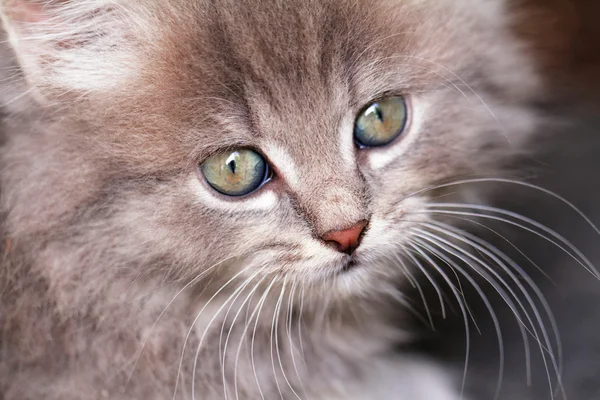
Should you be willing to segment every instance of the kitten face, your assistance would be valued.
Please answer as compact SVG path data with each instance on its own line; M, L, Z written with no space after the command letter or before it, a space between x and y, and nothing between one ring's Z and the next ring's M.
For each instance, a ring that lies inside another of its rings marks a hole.
M423 191L438 183L474 175L497 176L505 158L522 151L536 120L524 107L535 84L529 61L522 57L502 17L506 12L496 1L446 0L311 1L293 2L265 1L86 1L54 2L42 10L36 1L4 1L5 22L36 102L43 108L33 133L9 138L3 185L11 191L3 198L14 234L44 237L43 259L52 261L46 270L69 268L80 281L93 282L92 276L168 276L174 279L189 279L211 268L228 278L233 276L288 280L328 293L370 295L384 289L390 277L403 273L399 255L410 242L413 228L430 217L425 206L440 192ZM237 149L251 149L261 155L273 171L272 179L247 196L227 196L210 187L199 165L214 156ZM387 145L369 148L357 147L353 133L357 116L372 102L392 96L403 96L409 113L403 134ZM350 257L322 239L328 232L345 229L367 220L360 245ZM452 188L453 195L461 195L460 188Z

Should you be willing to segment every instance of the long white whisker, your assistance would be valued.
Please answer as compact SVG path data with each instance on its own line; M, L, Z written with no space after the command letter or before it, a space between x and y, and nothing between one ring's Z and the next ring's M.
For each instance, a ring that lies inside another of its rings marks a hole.
M530 304L545 338L545 346L541 341L535 325L527 310L523 304L507 282L492 268L487 263L451 242L425 231L418 229L415 231L421 232L417 236L432 242L440 248L458 258L481 276L497 291L516 317L521 331L526 349L526 358L528 383L530 380L530 352L527 337L525 330L533 336L540 347L541 354L548 377L551 393L553 392L548 365L545 353L546 351L550 354L553 366L558 374L559 370L554 359L554 354L543 323L536 306L525 289L511 271L496 257L484 248L444 229L427 224L422 224L432 229L441 232L455 239L474 247L489 257L508 273L511 278L515 282ZM531 326L532 332L523 321L521 315L518 311L514 303L502 288L495 283L498 281L505 287L515 300ZM474 266L466 259L451 249L458 251L477 263L492 274L493 278L486 272Z
M430 211L423 212L434 212L438 214L458 215L465 216L476 217L500 221L515 226L532 233L555 245L573 259L597 279L600 279L600 274L594 266L580 250L564 237L551 229L531 219L509 211L493 207L471 204L449 203L437 203L428 207ZM514 218L530 224L546 233L556 239L555 240L535 230L517 222L504 218L493 215L464 211L452 211L443 208L458 209L470 209L478 211L482 211L493 212ZM558 240L572 251L568 250L560 244L555 241Z
M224 367L225 357L222 345L223 345L222 340L228 316L231 310L234 306L237 299L242 292L240 291L236 297L231 301L229 306L223 318L223 323L222 321L221 328L219 338L219 343L218 347L219 351L219 360L222 362L221 367L222 368ZM251 290L249 294L245 300L242 304L238 309L236 316L243 308L243 306L249 298L253 295L260 284L264 278L263 278L255 285L254 290ZM231 335L231 329L233 328L233 324L232 324L228 333L227 338ZM223 368L223 374L226 373ZM227 397L227 393L225 393L225 397Z
M427 303L424 303L429 319L427 319L420 313L419 313L404 294L398 291L393 291L388 294L403 307L411 314L415 316L418 320L426 326L430 325L432 330L435 330L431 316L427 307Z
M226 365L226 360L228 343L235 324L245 305L255 293L260 286L266 278L265 276L259 280L239 307L231 323L230 328L227 335L223 349L222 364L222 376L223 386L227 387L226 375L225 371ZM224 325L227 318L228 313L231 308L231 305L228 311L224 318ZM240 344L242 343L243 337L242 335L240 338ZM225 397L227 400L227 390L225 390ZM235 299L231 303L232 306L235 302ZM221 331L221 337L223 331Z
M513 242L496 230L486 225L471 218L455 216L448 216L448 218L452 218L461 221L465 221L491 232L500 238L510 246L516 251L524 258L541 274L549 281L553 284L556 285L556 284L550 276L550 275L543 270L540 266L513 243ZM494 252L499 256L503 255L507 256L504 253L498 250L498 252ZM483 240L473 235L468 235L474 239ZM490 244L487 242L485 242L489 248ZM462 230L461 229L460 232L468 233ZM449 227L451 225L443 224Z
M465 81L458 75L450 69L439 63L422 57L407 55L396 55L378 59L377 61L380 62L386 59L404 58L427 62L449 73L469 90L484 107L494 120L498 126L502 129L502 133L508 142L512 143L504 131L504 127L500 122L496 115L484 99ZM468 98L464 92L452 81L433 71L429 70L432 73L443 78L457 89L464 97ZM423 66L415 65L416 66L425 69Z
M427 319L432 330L435 330L435 326L433 320L426 297L419 283L414 277L400 256L396 254L396 258L402 268L404 273L408 278L412 285L418 292L422 301L427 317ZM441 299L441 293L438 292L438 296L440 296L440 303L443 308L443 299ZM402 250L406 251L405 249Z
M300 346L302 360L306 367L305 353L304 350L304 342L302 333L303 319L304 301L305 291L303 286L302 288L301 297L299 309L298 328L298 335Z
M274 352L274 336L277 336L277 332L275 332L276 318L280 306L282 301L285 290L286 283L286 279L284 276L284 282L283 282L279 297L276 303L273 314L271 326L270 347L271 361L272 365L273 377L275 381L278 391L282 400L284 400L284 396L277 377L277 372L275 368ZM275 346L277 346L276 342Z
M460 308L465 326L465 365L461 388L460 397L462 400L466 381L466 377L469 363L470 347L471 346L470 339L469 320L467 314L466 307L462 300L455 286L442 269L430 258L423 252L418 244L411 240L410 245L417 253L424 257L445 281L456 298Z
M279 345L279 320L281 312L281 308L283 304L283 295L276 314L275 327L275 347L277 355L279 365L283 376L288 386L291 390L298 400L302 400L295 390L286 376L285 369L282 362L280 346ZM284 289L286 284L285 278L283 283ZM293 355L293 347L290 347L290 351L291 351Z
M195 378L197 369L197 365L200 353L205 337L209 330L212 324L217 318L223 309L227 306L230 301L234 302L248 285L266 268L264 266L256 271L249 277L240 285L236 288L228 298L219 308L214 314L206 326L200 340L195 353L192 372L192 380L191 384L192 388L192 400L195 400ZM224 388L225 393L227 393L227 387Z
M445 320L446 316L446 311L445 311L443 299L447 300L447 296L443 290L441 290L433 278L429 275L428 279L433 286L437 293L440 300L442 316ZM457 283L459 287L457 289L463 298L466 309L477 332L481 334L479 327L465 299L460 280L457 279ZM427 276L427 272L420 261L408 252L407 254L413 263ZM449 300L448 304L451 309L453 308ZM427 303L424 304L427 311ZM452 273L456 275L455 271L452 271ZM422 294L423 301L425 301ZM419 224L422 222L418 222Z
M421 272L425 275L427 279L432 285L438 296L442 312L442 316L445 320L446 316L446 312L442 294L442 292L437 283L419 261L416 257L413 256L410 252L406 252L406 253L414 264L414 265L418 267ZM428 313L432 327L433 325L433 321L429 312Z
M470 85L454 72L441 64L425 58L421 57L405 55L403 57L415 59L427 62L441 68L453 76L470 90L473 94L481 103L486 109L495 121L500 128L504 130L504 128L495 114L489 106L484 100ZM504 131L503 134L509 143L511 143L508 137Z
M517 295L503 278L481 259L471 254L453 243L442 238L438 235L432 233L421 229L415 228L416 236L433 244L447 253L457 258L470 267L487 281L490 285L495 288L516 316L520 326L529 331L520 314L511 299L514 298L521 309L528 315L524 306ZM472 264L468 259L464 258L461 253L491 273L494 277ZM511 296L501 287L496 286L497 282L496 278L509 292ZM451 235L444 231L430 227L428 224L422 224L425 226L448 235ZM530 332L536 339L539 343L539 337ZM532 320L528 319L531 325L534 326Z
M402 271L413 288L417 289L418 282L412 273L411 272L409 267L408 269L402 258L401 256L395 255L396 260L398 261L399 265L402 269Z
M377 40L371 43L363 50L358 55L353 58L352 63L354 65L356 65L359 61L361 57L371 49L377 45L382 42L387 41L392 38L397 36L406 35L410 33L414 33L414 31L404 31L400 32L397 32Z
M520 316L517 308L512 301L513 297L524 314L535 332L535 326L532 321L528 316L527 310L518 296L511 287L496 271L480 258L472 254L451 242L442 238L438 235L419 229L415 229L420 233L416 236L431 242L448 253L457 258L470 267L481 276L492 286L496 289L511 310L515 315L521 327L531 334L541 346L539 335L531 332ZM433 228L425 224L429 228L453 237L451 234L443 230ZM485 270L482 270L471 263L469 259L482 266ZM524 288L521 290L527 298L531 299ZM512 279L515 276L510 271L506 271ZM504 271L507 268L501 264L498 264ZM530 302L530 305L536 310L534 302ZM464 243L470 244L469 242L456 238ZM516 282L520 289L522 288L519 282ZM502 287L506 288L509 294L506 293ZM495 284L499 282L502 286L500 287ZM465 259L462 255L469 257ZM498 263L496 259L493 260ZM481 250L476 247L477 250Z
M437 250L431 246L418 239L412 239L417 243L429 251L452 268L462 274L469 282L473 286L484 303L491 317L497 334L499 354L499 372L494 399L498 399L504 375L504 366L505 360L503 338L499 322L493 308L484 293L476 282L461 268L448 257L445 256L442 252ZM465 369L463 377L463 381L466 377L467 371L467 365L465 365ZM446 251L443 247L442 250Z
M187 289L200 281L205 275L216 267L229 260L237 256L233 256L225 259L219 262L214 264L195 277L173 296L173 297L168 303L156 319L151 327L149 332L146 338L143 342L141 347L137 354L136 359L129 374L125 384L125 388L127 387L132 377L136 367L140 359L142 353L149 340L151 335L162 316L164 315L167 310L179 296L182 293Z
M429 191L454 186L465 184L480 183L505 183L525 187L539 191L556 199L566 205L584 219L587 224L600 236L600 230L584 212L565 198L549 190L537 185L526 182L519 181L511 179L494 177L490 178L478 178L464 179L441 184L426 188L413 193L406 197L410 197Z
M482 246L482 253L487 254L486 248L496 256L503 260L505 264L498 263L506 272L510 274L512 279L519 285L519 278L523 279L535 293L537 298L542 305L546 313L553 328L553 333L558 346L558 351L561 352L560 337L557 325L550 306L539 288L528 274L513 260L504 253L490 243L482 239L463 230L441 222L436 221L430 223L444 229L450 230L458 235L462 236L463 240L467 240L465 243L479 249L479 246ZM510 266L519 275L516 276L506 269L506 265ZM519 253L524 256L538 269L542 269L521 252ZM486 227L503 238L506 239L495 231L490 228ZM485 227L485 226L474 221L478 225ZM525 288L521 288L522 291L526 292ZM533 308L535 304L530 304ZM511 243L513 247L515 245Z
M260 299L255 310L252 315L256 313L255 322L252 335L251 342L251 363L253 372L257 386L260 395L262 400L265 400L264 394L260 386L260 381L257 374L254 356L254 350L255 336L261 312L268 295L270 291L277 279L277 276L275 276ZM237 393L238 395L237 382L237 368L234 373L235 377L234 379L235 383L236 396L236 400L238 400ZM238 347L238 353L235 359L239 358L240 349ZM250 322L252 319L251 315ZM237 360L236 363L237 366Z
M288 319L286 328L290 349L291 354L291 358L293 366L304 396L308 398L306 389L303 383L302 378L297 365L295 358L295 354L297 350L292 338L293 307L297 287L298 283L294 281L291 292L289 297L289 301L287 315Z
M173 395L173 400L175 400L177 394L178 384L180 377L184 359L186 347L192 332L198 320L203 312L213 300L232 282L247 271L249 268L248 266L240 271L231 278L216 291L213 295L204 305L193 321L187 333L182 347L182 351L178 368L174 390Z
M518 264L501 251L486 241L452 226L439 222L433 222L432 225L437 225L442 232L475 248L492 259L499 266L506 272L524 295L534 313L546 344L547 350L553 362L553 366L556 370L559 387L564 392L561 375L562 367L562 352L559 332L556 322L550 307L540 290L534 282ZM554 353L541 316L538 311L536 305L529 295L527 291L520 281L519 277L524 280L533 291L540 302L550 322L557 345L558 353L558 365L554 357ZM511 267L515 270L518 276L511 272L507 265ZM535 332L537 333L532 322L530 321Z
M3 103L0 103L0 107L6 107L35 92L36 88L31 88L22 92L22 93Z

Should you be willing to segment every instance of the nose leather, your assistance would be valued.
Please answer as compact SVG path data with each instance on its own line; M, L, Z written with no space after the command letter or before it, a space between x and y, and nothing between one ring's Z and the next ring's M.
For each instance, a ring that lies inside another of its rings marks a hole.
M360 244L361 236L367 223L368 222L363 220L358 222L350 227L344 229L331 231L327 232L321 236L322 240L333 245L341 252L351 254Z

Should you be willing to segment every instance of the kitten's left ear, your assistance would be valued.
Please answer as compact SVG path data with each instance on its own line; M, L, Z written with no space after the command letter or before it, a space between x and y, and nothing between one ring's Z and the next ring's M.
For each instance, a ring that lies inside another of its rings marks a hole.
M41 98L58 97L65 93L90 93L96 91L110 91L122 84L126 77L137 70L138 59L136 57L138 47L134 42L136 36L135 29L144 14L137 15L126 7L139 2L114 0L0 0L0 14L5 29L27 80L33 90L39 93Z

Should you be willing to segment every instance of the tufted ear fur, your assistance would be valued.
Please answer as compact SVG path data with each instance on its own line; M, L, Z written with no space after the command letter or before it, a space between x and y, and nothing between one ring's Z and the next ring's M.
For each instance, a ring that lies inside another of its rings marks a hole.
M141 46L136 41L140 36L138 31L151 26L143 21L145 15L138 2L119 0L0 0L0 14L11 44L16 54L27 81L40 99L54 98L69 93L79 96L92 92L103 92L110 91L119 86L135 72L139 63L138 50Z

